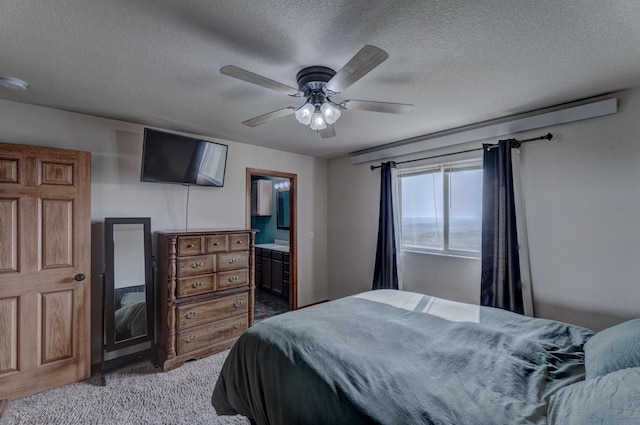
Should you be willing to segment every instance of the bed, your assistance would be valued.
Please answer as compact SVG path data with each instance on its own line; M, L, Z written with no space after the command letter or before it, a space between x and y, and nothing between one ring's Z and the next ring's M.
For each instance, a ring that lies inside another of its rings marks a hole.
M120 341L145 335L147 334L146 295L144 291L145 288L143 284L142 286L123 288L125 291L115 290L116 309L114 315L114 324L116 335L116 341Z
M252 327L241 336L227 358L212 393L212 404L219 415L244 415L257 424L520 424L589 424L593 423L640 424L640 318L595 334L587 329L555 321L531 318L496 309L460 303L405 291L375 290L272 317Z

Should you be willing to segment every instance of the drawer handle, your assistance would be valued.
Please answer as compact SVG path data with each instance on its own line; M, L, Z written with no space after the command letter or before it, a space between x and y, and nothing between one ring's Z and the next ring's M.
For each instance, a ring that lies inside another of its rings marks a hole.
M237 329L241 327L242 327L243 323L244 322L237 322L233 324L233 328Z
M192 248L196 246L193 244L189 244L188 243L187 248Z
M231 276L227 279L231 282L234 282L238 280L240 278L236 275L232 275L234 276Z
M197 268L204 265L204 263L202 262L196 262L191 265L192 268Z
M243 301L239 300L235 302L234 301L233 305L236 309L237 308L243 305Z
M200 281L196 281L198 282L194 282L192 285L193 288L198 288L203 286L204 284L204 282Z
M240 259L236 257L237 258L232 258L228 259L228 263L232 264L240 261Z
M197 316L197 311L192 311L185 314L185 318L187 319L191 319Z
M240 244L244 243L243 242L242 240L239 240L235 243Z
M218 246L221 244L218 242L213 243L214 246Z
M190 343L194 341L197 337L198 336L194 334L189 336L184 339L185 342Z

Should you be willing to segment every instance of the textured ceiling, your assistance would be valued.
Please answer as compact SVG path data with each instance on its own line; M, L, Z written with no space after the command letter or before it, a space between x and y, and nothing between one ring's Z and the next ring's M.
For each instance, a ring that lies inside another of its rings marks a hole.
M298 0L179 0L66 0L0 0L0 75L21 78L29 83L28 91L20 92L0 88L0 98L84 113L320 157L330 157L498 117L515 114L640 85L640 0L522 0L394 1L340 0L305 2ZM347 110L335 125L337 136L326 140L288 116L251 129L240 122L286 106L299 106L300 100L220 74L220 67L231 64L295 87L295 74L305 66L322 65L338 70L366 43L387 50L390 58L350 87L337 99L362 99L416 104L407 116Z

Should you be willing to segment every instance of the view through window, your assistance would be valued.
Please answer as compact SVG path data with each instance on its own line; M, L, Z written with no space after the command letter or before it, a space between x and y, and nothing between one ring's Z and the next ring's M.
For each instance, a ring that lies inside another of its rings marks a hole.
M482 173L481 160L471 162L447 164L422 169L398 170L398 180L401 203L402 235L402 249L479 256L481 249L482 189Z

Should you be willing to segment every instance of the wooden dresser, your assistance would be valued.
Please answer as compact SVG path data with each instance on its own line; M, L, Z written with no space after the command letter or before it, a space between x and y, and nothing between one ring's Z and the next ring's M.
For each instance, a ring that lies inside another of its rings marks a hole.
M254 296L254 282L255 230L210 230L193 232L156 232L158 239L158 271L159 299L158 360L161 370L168 371L180 366L189 360L202 358L231 347L239 336L253 324Z

